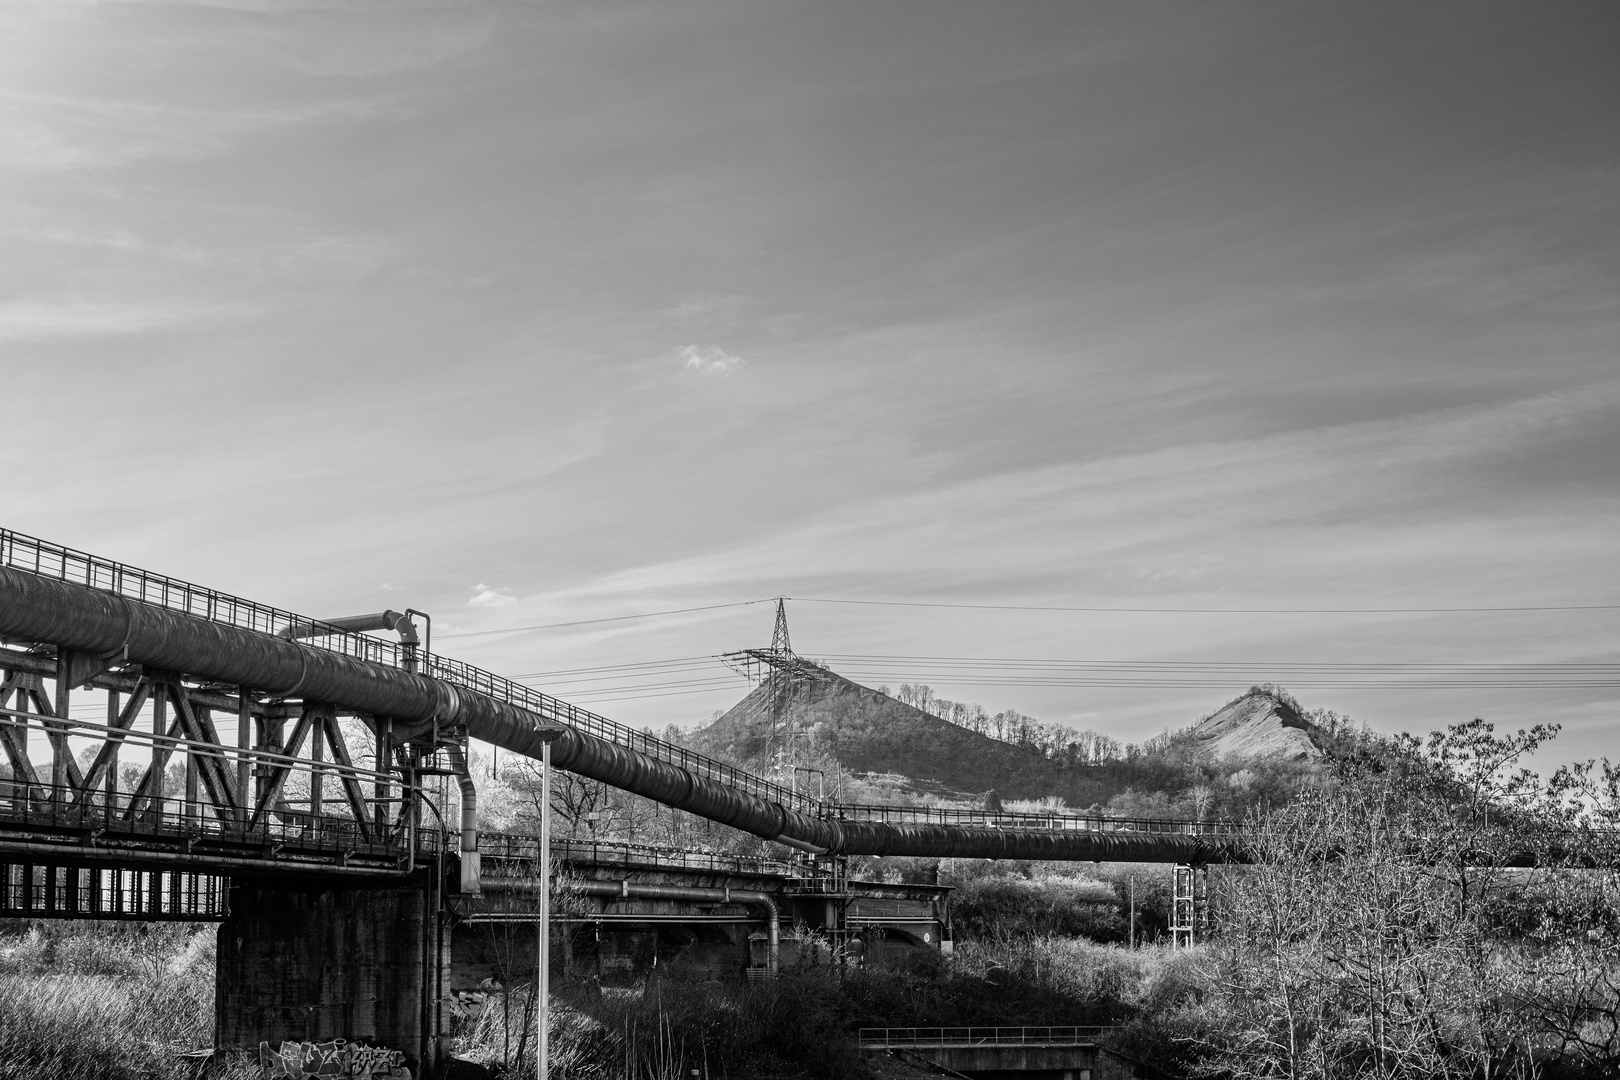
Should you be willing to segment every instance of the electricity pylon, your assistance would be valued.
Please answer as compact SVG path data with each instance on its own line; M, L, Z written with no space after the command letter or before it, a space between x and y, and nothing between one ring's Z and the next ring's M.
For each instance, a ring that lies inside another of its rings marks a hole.
M792 778L799 762L793 760L798 736L791 705L802 688L825 673L820 666L795 654L792 649L785 608L785 597L778 597L771 646L767 649L748 649L721 655L721 659L755 685L762 685L769 724L766 751L768 757L780 752L783 758L782 764Z

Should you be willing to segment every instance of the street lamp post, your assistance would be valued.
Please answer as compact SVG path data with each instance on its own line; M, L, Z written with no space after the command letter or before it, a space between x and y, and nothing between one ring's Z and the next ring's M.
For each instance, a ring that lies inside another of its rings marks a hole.
M537 997L537 1080L549 1080L549 954L550 908L550 832L551 739L542 744L542 798L541 802L539 906L536 991Z
M551 808L550 804L552 743L564 733L564 728L542 728L537 733L542 741L541 765L541 786L538 907L537 916L536 997L537 1035L537 1080L549 1080L549 985L551 880L550 849Z

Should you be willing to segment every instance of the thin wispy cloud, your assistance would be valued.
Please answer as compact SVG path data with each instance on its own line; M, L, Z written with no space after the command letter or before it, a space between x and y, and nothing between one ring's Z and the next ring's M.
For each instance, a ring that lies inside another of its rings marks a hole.
M685 369L707 375L721 375L731 373L745 362L740 357L732 355L715 345L698 346L694 345L686 345L677 350L677 355Z
M517 599L509 590L493 588L483 583L470 587L474 595L466 601L467 606L486 608L494 608L507 607L518 603Z
M239 307L179 305L156 303L38 302L0 303L0 340L20 341L130 335L215 323L244 314L247 309Z

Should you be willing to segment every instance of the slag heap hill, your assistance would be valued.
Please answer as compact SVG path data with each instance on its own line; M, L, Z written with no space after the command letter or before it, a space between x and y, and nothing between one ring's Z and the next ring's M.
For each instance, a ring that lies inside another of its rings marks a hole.
M1188 736L1197 749L1215 759L1230 761L1274 761L1313 762L1321 760L1323 753L1316 739L1316 730L1290 698L1258 688L1240 696L1189 729Z
M905 777L915 792L970 798L993 789L1003 798L1030 800L1059 795L1071 806L1103 805L1125 789L1173 791L1196 781L1186 766L1197 760L1207 772L1234 772L1259 760L1308 767L1322 757L1310 724L1287 694L1259 688L1243 694L1191 728L1158 736L1119 760L1083 763L1050 755L1041 748L1005 741L964 728L820 667L801 678L776 716L777 739L785 728L800 734L815 757L832 758L847 771ZM767 682L690 738L690 744L701 753L764 768L772 735L773 691Z
M805 734L817 754L834 758L844 769L854 773L896 774L959 793L977 793L992 789L1017 797L1038 797L1051 791L1057 769L1039 751L976 733L824 669L798 682L776 725ZM772 688L766 682L709 725L694 732L690 745L704 753L748 764L764 762L772 730Z

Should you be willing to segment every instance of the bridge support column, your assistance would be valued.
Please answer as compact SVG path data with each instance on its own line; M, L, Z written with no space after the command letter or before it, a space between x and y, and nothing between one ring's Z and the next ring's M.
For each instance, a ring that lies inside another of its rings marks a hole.
M228 916L218 931L215 1043L222 1050L258 1053L260 1042L278 1050L283 1042L325 1042L340 1039L403 1051L414 1077L430 1076L441 1063L450 1015L441 1003L449 990L450 934L434 876L424 871L407 882L380 884L289 883L286 879L237 878L231 886Z

